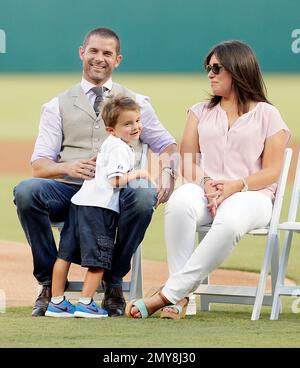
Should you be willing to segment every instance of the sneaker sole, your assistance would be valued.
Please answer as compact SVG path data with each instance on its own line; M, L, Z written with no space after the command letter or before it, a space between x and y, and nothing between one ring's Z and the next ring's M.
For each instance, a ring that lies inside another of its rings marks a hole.
M74 313L74 317L85 318L104 318L109 316L105 314L106 315L100 315L88 313L77 311Z
M46 311L45 316L49 317L64 318L73 318L74 316L74 314L62 312L63 313L57 313L49 311Z

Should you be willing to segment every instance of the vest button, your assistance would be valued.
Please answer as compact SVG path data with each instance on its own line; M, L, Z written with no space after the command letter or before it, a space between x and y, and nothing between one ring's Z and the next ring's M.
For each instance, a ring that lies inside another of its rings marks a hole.
M95 129L98 129L100 126L99 125L95 125Z

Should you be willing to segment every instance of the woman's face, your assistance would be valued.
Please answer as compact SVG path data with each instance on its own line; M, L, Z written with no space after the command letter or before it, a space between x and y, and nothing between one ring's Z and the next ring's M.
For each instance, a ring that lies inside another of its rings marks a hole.
M221 67L218 74L215 74L212 69L208 74L208 77L210 82L212 91L214 95L223 97L228 98L232 92L232 77L230 73L223 67ZM221 64L215 55L216 54L213 54L208 65L213 66L213 64L217 64L221 65Z

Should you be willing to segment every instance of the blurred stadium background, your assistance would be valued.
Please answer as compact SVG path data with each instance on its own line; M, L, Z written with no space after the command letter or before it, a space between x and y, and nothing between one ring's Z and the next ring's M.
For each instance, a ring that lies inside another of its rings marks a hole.
M114 0L110 1L98 0L0 0L0 239L25 243L26 241L18 221L12 199L12 187L22 179L30 176L29 160L38 128L40 108L42 104L81 79L81 66L77 50L85 35L90 29L100 26L112 28L121 38L123 62L114 76L115 80L138 92L150 96L154 107L162 122L180 143L187 109L193 104L208 97L210 91L202 65L204 56L213 45L227 39L238 39L247 43L254 49L263 71L270 101L279 109L292 132L291 144L294 149L294 159L298 152L300 137L300 0L254 0L250 2L234 0L221 1L185 0ZM263 248L261 240L246 237L223 266L228 268L257 271L260 266ZM163 237L163 206L156 211L145 240L143 248L144 259L165 260L166 255ZM233 322L229 323L225 313L219 333L212 336L210 345L222 337L221 346L232 341L231 328ZM268 344L278 343L278 335L282 336L282 325L276 324L276 330L270 330L268 338L257 339L258 333L254 327L253 344L264 341ZM300 282L299 265L300 249L293 249L288 276ZM190 331L196 336L211 336L211 330L208 319L208 334L196 330L197 326L189 325ZM161 338L161 346L172 339L168 324ZM235 334L240 337L240 324L249 316L242 314L236 323ZM283 217L286 217L290 190L289 186ZM290 345L295 346L295 341L289 331ZM157 346L157 340L147 342L148 346ZM249 346L248 333L243 344ZM252 331L246 321L246 328L242 331ZM130 330L133 335L133 347L135 343L135 331ZM220 314L216 318L216 325L220 324ZM107 344L113 344L115 335ZM176 346L182 343L179 336ZM7 340L7 346L15 344ZM94 346L89 340L86 346ZM285 347L286 340L280 342Z

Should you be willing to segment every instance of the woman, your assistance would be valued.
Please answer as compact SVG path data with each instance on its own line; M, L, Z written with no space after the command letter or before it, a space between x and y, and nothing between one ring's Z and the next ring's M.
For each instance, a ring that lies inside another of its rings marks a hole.
M278 111L266 98L265 88L257 60L249 46L239 41L226 41L214 47L205 58L205 65L212 91L212 96L209 102L197 103L189 110L181 148L183 175L189 182L176 190L170 198L166 208L165 229L170 276L164 287L150 298L130 302L127 307L127 315L134 318L146 317L162 307L161 317L174 318L184 317L189 294L195 290L203 279L223 262L243 235L254 228L263 227L269 223L272 212L272 202L283 160L285 147L290 136L289 131ZM195 232L198 226L212 223L211 228L197 248L194 249ZM192 157L190 164L188 157Z

